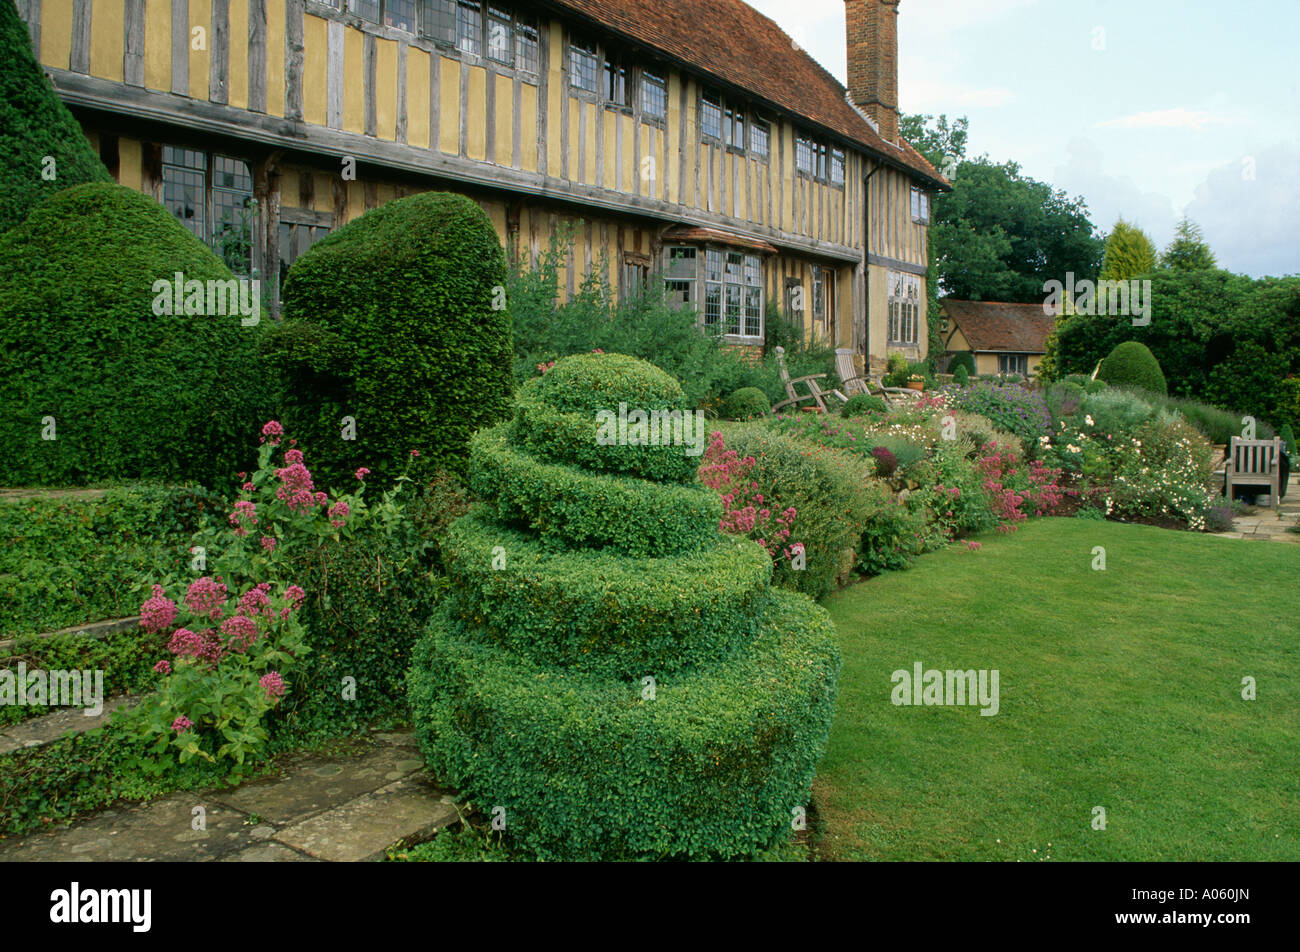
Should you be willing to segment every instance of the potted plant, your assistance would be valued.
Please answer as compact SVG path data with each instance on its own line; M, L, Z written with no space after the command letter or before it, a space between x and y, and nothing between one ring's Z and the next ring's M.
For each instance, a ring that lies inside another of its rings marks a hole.
M911 374L906 381L906 387L911 390L924 391L925 387L925 377L919 374Z
M907 384L909 377L909 371L906 359L901 353L896 351L888 355L888 370L883 380L884 386L901 388Z

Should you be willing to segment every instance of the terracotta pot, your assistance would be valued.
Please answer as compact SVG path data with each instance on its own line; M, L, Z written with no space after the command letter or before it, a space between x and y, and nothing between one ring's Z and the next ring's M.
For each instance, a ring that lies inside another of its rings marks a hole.
M917 391L924 391L925 387L925 383L922 381L908 381L905 386L909 389Z

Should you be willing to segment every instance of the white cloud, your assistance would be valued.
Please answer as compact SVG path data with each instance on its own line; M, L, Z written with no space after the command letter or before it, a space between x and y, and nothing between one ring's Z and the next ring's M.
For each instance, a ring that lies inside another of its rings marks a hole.
M1196 189L1196 196L1186 209L1186 215L1198 223L1222 267L1256 276L1300 273L1300 146L1293 144L1275 144L1212 171Z
M903 102L903 111L911 113L939 111L950 112L963 109L1000 107L1012 101L1015 97L1013 90L997 87L984 87L936 78L913 79L906 89L900 89L900 98Z
M1233 120L1225 116L1213 114L1205 110L1194 110L1178 107L1167 109L1142 112L1099 122L1093 125L1097 128L1151 129L1163 128L1168 129L1190 129L1197 132L1204 131L1208 126L1229 123Z

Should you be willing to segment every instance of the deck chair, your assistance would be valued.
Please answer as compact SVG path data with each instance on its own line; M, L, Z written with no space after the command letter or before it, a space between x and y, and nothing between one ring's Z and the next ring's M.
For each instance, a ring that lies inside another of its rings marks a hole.
M823 391L815 381L826 377L826 374L815 374L793 379L790 376L785 364L783 347L777 346L775 350L780 373L788 398L772 407L772 412L778 412L788 406L796 406L810 400L814 402L820 412L827 412L825 397L828 391ZM801 395L795 387L799 384L805 384L809 392Z
M1267 487L1269 491L1268 502L1258 504L1276 506L1280 504L1281 489L1280 478L1282 443L1281 439L1265 440L1250 440L1239 437L1232 437L1225 466L1225 496L1231 502L1233 486L1244 486Z
M858 375L853 362L851 349L846 348L836 349L836 368L845 388L843 392L837 389L830 392L846 403L848 397L861 393L878 396L891 408L904 400L918 399L922 393L908 388L886 387L879 375Z

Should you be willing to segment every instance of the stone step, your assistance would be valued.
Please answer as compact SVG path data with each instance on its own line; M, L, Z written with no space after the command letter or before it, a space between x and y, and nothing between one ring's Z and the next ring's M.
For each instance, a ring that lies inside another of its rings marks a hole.
M104 701L102 713L88 717L83 708L58 708L47 714L29 718L0 730L0 756L20 749L44 746L70 733L79 734L105 724L114 710L139 704L139 697L118 696Z
M38 633L35 637L39 639L47 639L67 635L91 638L103 638L112 634L138 627L140 622L140 615L131 617L98 621L53 631ZM17 638L0 638L0 652L10 649L16 644Z

